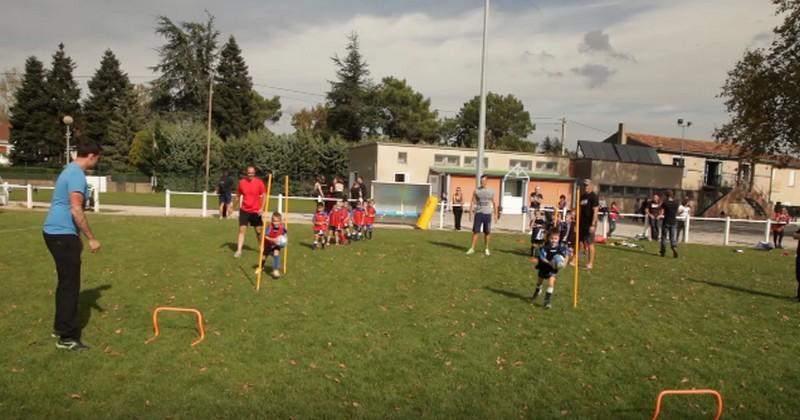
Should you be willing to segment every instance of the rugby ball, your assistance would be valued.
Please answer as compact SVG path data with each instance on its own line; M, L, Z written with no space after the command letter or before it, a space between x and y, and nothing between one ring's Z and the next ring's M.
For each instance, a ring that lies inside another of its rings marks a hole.
M282 235L277 238L277 242L276 243L278 247L282 248L286 246L288 242L287 236L286 235Z
M559 254L556 254L552 259L552 263L554 264L556 268L562 268L566 265L566 261L565 257Z

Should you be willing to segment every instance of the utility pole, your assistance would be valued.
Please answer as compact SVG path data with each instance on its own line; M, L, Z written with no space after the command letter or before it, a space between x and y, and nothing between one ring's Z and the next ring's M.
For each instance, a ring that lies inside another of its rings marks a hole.
M566 148L565 144L566 140L566 118L562 116L561 121L561 137L560 141L561 149L561 154L562 156L566 154Z
M209 79L209 87L208 110L207 133L207 147L206 154L205 177L205 191L209 190L210 162L210 154L211 132L212 113L213 93L213 74Z
M479 128L478 139L478 145L476 171L476 189L480 187L480 179L484 170L484 149L486 125L486 88L485 84L486 79L485 74L487 47L487 37L489 8L490 0L484 0L484 7L483 36L482 46L481 69L480 94Z

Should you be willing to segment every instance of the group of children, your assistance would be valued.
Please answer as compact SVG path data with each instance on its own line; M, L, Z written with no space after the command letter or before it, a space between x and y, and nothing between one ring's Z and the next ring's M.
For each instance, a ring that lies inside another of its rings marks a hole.
M314 235L313 250L322 249L331 244L344 245L363 239L372 239L376 213L374 200L359 201L351 212L346 199L341 198L329 213L325 212L323 203L319 203L313 218L313 229Z

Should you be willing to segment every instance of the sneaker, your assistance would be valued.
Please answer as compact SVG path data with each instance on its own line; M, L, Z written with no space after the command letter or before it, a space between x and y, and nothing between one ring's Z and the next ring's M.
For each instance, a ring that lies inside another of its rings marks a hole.
M541 293L541 291L542 290L539 289L535 290L533 295L531 299L531 303L533 304L537 298Z
M79 352L89 350L89 347L85 345L78 340L72 339L59 339L56 343L56 348L67 350Z
M236 251L234 254L234 258L240 258L242 254L242 252L240 251Z
M272 277L276 279L280 277L281 275L279 270L273 270L272 273Z
M485 250L485 254L486 256L490 256L491 254L489 249L487 247Z
M470 248L466 253L466 255L471 255L475 253L475 250L472 248Z
M678 253L676 249L673 249L673 256L674 258L678 258Z
M550 302L546 302L544 306L544 309L548 310L552 308L552 304Z
M54 338L60 338L60 333L59 335L56 331L52 331L54 332L51 332L51 337Z

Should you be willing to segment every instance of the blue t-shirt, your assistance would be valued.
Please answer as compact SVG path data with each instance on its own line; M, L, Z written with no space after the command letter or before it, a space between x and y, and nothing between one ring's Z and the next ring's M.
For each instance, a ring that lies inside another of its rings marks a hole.
M66 234L79 235L79 230L72 217L71 211L70 196L71 192L78 192L83 194L84 198L88 196L88 186L85 174L78 164L71 162L62 172L57 179L52 198L51 205L43 229L45 233L54 235L61 234Z

